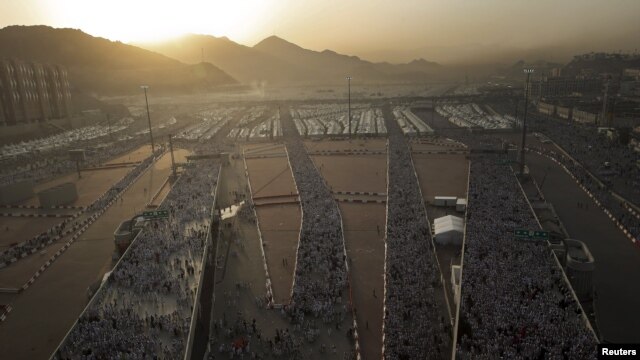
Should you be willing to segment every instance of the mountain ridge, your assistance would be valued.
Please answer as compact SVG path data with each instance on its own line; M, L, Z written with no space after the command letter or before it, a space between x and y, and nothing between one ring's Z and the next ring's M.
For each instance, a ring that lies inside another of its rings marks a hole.
M376 63L364 60L357 56L341 54L330 49L318 51L308 49L274 35L267 37L251 47L236 43L229 39L199 34L188 34L179 38L159 43L137 43L136 45L168 56L187 63L204 60L209 61L243 82L248 83L264 81L272 83L330 83L342 82L347 75L358 76L360 81L371 82L425 81L436 77L442 68L439 64L422 59L417 59L407 64Z
M212 64L185 64L177 60L158 53L127 44L89 35L77 29L65 28L57 28L41 25L34 26L10 26L0 29L0 58L17 59L23 61L55 64L64 66L68 70L70 83L82 91L105 95L134 93L139 91L139 85L146 84L153 87L158 92L187 91L200 91L219 86L235 84L236 80Z

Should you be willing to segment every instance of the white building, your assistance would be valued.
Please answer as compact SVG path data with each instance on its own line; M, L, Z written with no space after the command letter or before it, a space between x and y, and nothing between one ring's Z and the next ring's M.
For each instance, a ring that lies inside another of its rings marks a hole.
M434 237L436 243L443 245L451 244L458 245L462 244L464 232L464 221L462 218L450 215L441 217L434 220L434 227L433 225Z

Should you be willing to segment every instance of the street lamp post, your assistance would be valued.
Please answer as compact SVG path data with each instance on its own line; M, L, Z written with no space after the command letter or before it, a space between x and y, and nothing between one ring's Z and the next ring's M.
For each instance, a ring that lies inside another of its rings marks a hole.
M154 152L154 141L152 133L152 129L150 117L149 106L147 94L147 91L149 87L150 86L144 85L140 87L144 90L146 104L148 121L150 139L151 143L152 151L152 155Z
M351 138L351 118L350 99L350 82L352 78L351 76L347 76L346 78L348 81L348 128L349 138Z
M530 75L535 71L530 68L525 68L524 73L526 74L525 97L524 111L522 129L522 139L520 152L520 175L524 174L525 160L525 155L526 133L526 124L528 104L529 87Z

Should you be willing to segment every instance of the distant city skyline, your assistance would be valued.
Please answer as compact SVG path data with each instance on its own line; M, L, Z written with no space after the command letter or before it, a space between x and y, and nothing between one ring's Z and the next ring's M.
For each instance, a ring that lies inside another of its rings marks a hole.
M189 33L225 36L248 47L273 34L311 50L329 49L375 61L404 62L419 58L447 63L506 61L521 57L563 60L575 53L594 51L622 51L633 52L640 48L640 23L636 20L640 9L640 0L569 0L563 1L541 0L533 2L498 0L475 1L463 0L405 0L401 2L374 0L356 0L347 2L335 0L262 0L214 1L208 0L160 1L141 0L131 1L30 0L14 1L3 0L0 4L0 26L41 24L56 27L77 28L92 35L128 43L159 41Z

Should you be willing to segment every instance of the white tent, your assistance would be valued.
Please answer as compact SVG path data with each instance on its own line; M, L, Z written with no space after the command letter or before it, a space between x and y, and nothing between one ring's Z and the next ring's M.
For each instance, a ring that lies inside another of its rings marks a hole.
M448 244L461 245L463 240L464 228L464 221L462 218L450 215L441 217L434 220L434 238L437 244Z

